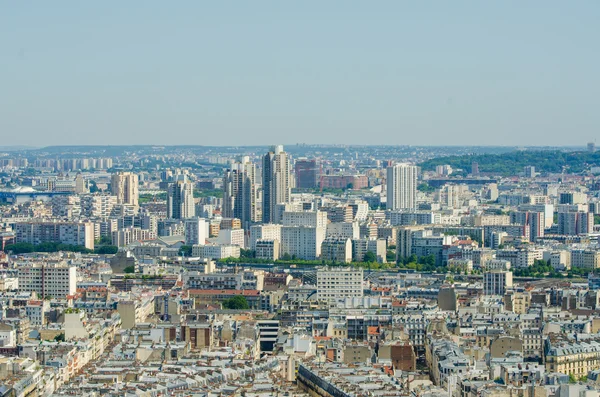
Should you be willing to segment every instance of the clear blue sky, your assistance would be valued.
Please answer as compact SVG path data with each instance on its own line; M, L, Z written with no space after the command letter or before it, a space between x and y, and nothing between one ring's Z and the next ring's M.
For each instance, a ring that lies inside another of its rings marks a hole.
M600 130L600 2L596 0L560 1L350 1L103 1L4 1L0 6L0 145L97 144L211 144L236 145L283 143L421 144L582 145L595 138Z

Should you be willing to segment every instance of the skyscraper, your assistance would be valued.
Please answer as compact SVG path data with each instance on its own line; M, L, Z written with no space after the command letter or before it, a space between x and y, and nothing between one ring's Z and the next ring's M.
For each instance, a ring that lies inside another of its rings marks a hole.
M111 175L111 188L112 194L116 196L118 204L124 204L138 206L139 193L138 188L139 181L138 180L138 175L130 172L120 172Z
M288 154L284 151L282 145L272 146L268 153L263 157L263 206L262 210L263 214L263 223L271 223L275 218L275 205L282 203L289 203L291 198L291 189L290 185L291 173L291 167Z
M417 167L409 164L396 164L387 168L387 209L395 210L402 209L416 209L417 171Z
M247 230L252 223L258 221L257 217L256 194L256 166L250 162L248 156L243 156L241 161L233 163L225 172L223 180L223 217L228 218L237 218L241 220L242 227Z
M192 182L188 180L186 175L180 174L174 182L168 185L167 194L167 214L168 218L179 219L191 218L195 216L195 209L193 193L193 186Z

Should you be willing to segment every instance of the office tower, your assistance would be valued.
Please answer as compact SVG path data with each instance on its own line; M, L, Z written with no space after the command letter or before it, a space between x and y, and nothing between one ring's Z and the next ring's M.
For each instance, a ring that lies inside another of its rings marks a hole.
M472 162L471 169L471 174L474 175L479 175L479 164L476 162Z
M192 182L188 180L186 175L180 173L174 182L169 184L167 192L167 218L180 219L191 218L195 216L195 209L193 193L193 186Z
M272 223L275 217L275 205L282 203L289 203L291 198L291 189L290 185L291 171L291 167L288 154L284 151L282 145L272 146L268 153L263 157L263 204L262 209L263 219L263 223Z
M138 206L139 191L138 190L138 177L136 174L129 172L121 172L111 175L111 188L112 194L116 196L118 204L123 204L132 205L136 207Z
M197 217L185 219L185 245L202 245L206 244L207 234L207 227L205 219Z
M318 179L317 163L315 159L310 160L306 159L298 159L295 163L296 187L304 189L312 189L317 187L317 177Z
M223 181L223 206L222 215L226 218L236 218L240 219L244 229L248 229L253 222L257 222L256 187L256 166L250 162L248 156L243 156L241 161L231 164L230 168L225 170Z
M417 167L409 164L397 164L387 168L387 209L393 210L402 209L416 209L417 172Z

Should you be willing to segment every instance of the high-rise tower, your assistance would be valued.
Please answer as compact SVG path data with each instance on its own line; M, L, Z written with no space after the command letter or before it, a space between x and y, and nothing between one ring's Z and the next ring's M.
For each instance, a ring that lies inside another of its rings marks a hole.
M223 209L222 213L224 218L236 218L240 219L243 228L248 230L251 224L258 221L257 217L256 194L256 166L250 162L248 157L244 155L239 162L232 163L225 172L223 180Z
M117 197L117 204L124 204L138 206L139 193L138 186L139 182L138 179L138 175L130 172L121 172L111 175L111 190L113 195Z
M190 218L195 216L195 207L193 193L193 186L192 182L188 180L186 175L180 173L174 182L169 184L167 192L167 218L180 219Z
M283 149L282 145L272 146L268 153L263 158L263 206L262 210L263 216L262 223L272 223L275 218L275 205L282 203L289 203L291 200L291 188L290 184L291 176L291 166L289 156Z
M416 209L417 172L417 167L409 164L396 164L387 168L387 209L393 210L404 209Z

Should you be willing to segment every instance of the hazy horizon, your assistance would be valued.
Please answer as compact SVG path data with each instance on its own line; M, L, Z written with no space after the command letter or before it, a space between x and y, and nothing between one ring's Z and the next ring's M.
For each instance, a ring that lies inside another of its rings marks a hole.
M500 146L581 147L594 139L600 127L600 113L596 110L600 63L596 41L599 36L600 3L587 0L575 3L538 1L408 3L388 1L373 3L326 2L206 4L199 2L78 2L62 8L56 3L7 2L0 16L0 91L0 146L164 145L259 146L282 142L319 144L442 146Z

